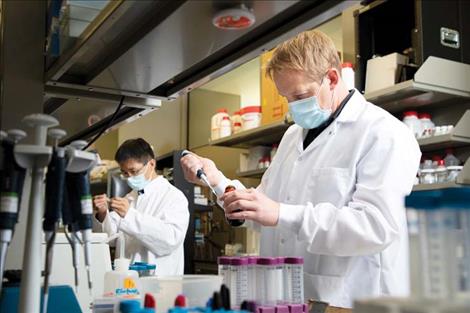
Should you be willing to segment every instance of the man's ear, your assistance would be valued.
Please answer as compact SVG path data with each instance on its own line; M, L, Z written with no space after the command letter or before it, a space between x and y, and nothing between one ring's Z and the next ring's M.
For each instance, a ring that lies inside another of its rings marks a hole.
M327 74L327 78L329 79L330 83L330 90L334 89L338 83L339 82L340 74L336 68L333 68L329 70Z

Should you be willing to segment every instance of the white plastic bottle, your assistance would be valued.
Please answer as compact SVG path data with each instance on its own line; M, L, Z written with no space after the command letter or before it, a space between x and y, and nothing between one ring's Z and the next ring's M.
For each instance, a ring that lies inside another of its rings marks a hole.
M416 138L420 138L423 132L423 127L420 120L418 119L418 115L416 111L408 111L404 113L404 115L403 122L408 126L415 136Z
M219 109L218 109L216 114L212 116L211 121L211 139L214 140L219 139L220 127L223 117L229 117L228 112L227 114L227 109L223 108Z
M232 127L230 119L228 116L224 116L220 124L219 133L219 138L230 136L232 131Z
M453 149L447 149L446 151L446 155L444 159L445 166L456 166L460 165L460 161L453 153Z
M128 259L120 258L114 260L115 270L107 272L104 279L104 297L114 297L132 299L136 299L140 298L140 287L139 276L137 271L129 270L130 260Z
M355 88L355 76L353 68L353 64L349 62L346 62L342 64L342 69L341 74L342 78L346 85L349 91Z
M131 299L140 299L140 284L138 272L133 270L129 270L130 260L124 257L125 245L125 241L123 233L121 232L116 235L109 238L108 241L118 238L119 250L120 248L119 258L114 260L114 270L105 273L104 282L104 290L103 297L113 297Z
M424 136L429 136L434 132L435 124L433 123L431 119L431 115L427 113L423 113L419 114L419 120L420 120L423 131L421 135Z

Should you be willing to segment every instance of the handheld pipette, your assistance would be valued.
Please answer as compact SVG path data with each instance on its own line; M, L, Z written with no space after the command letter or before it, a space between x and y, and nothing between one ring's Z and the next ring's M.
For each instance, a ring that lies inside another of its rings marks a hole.
M26 132L19 130L12 130L7 133L1 132L0 159L0 186L1 196L0 219L0 295L2 290L2 282L8 246L12 239L14 231L15 225L17 223L21 200L21 196L26 172L26 170L17 164L14 157L14 147L17 142L26 136Z
M65 131L58 129L51 129L48 133L50 137L54 139L54 149L50 164L49 163L46 179L46 204L43 223L43 229L45 233L46 247L43 294L43 313L47 313L49 285L49 278L51 271L53 255L53 249L62 207L64 202L65 176L66 163L65 156L65 149L58 147L58 141L66 135Z
M206 186L210 188L211 192L217 197L217 195L214 189L211 185L203 169L201 168L197 170L196 175ZM181 154L181 158L192 153L191 152L187 150L183 150Z
M202 168L201 168L197 170L196 175L197 177L207 185L215 196L218 197L218 196L214 189L211 185L207 177ZM227 222L232 226L236 227L240 226L244 224L245 220L241 219L227 219ZM191 154L191 152L187 150L185 150L181 152L181 157ZM226 192L235 190L235 187L231 186L226 187L231 189L230 190L226 190ZM235 212L239 212L242 210L235 210Z
M67 173L67 187L69 190L69 198L71 202L72 214L78 223L78 229L81 231L84 251L85 263L85 267L87 272L88 288L91 296L92 292L91 261L91 245L92 223L93 206L92 205L92 198L90 190L89 170L95 163L96 157L92 152L81 151L88 143L84 141L76 141L71 144L72 148L76 149L77 154L75 158L86 162L82 169L80 171Z

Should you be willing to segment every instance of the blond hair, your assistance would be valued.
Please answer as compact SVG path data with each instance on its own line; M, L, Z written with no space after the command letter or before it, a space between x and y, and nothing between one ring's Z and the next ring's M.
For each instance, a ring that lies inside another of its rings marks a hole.
M265 68L267 76L272 79L274 75L284 69L288 69L301 71L305 73L315 81L320 81L327 71L331 68L336 68L341 74L341 65L340 60L333 42L327 35L320 31L316 30L310 30L300 33L295 37L281 44L276 48L272 57Z

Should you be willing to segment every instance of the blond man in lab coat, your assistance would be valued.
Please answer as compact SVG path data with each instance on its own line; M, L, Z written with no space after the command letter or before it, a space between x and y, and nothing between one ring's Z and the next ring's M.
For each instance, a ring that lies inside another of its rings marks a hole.
M188 202L184 194L155 171L156 162L153 149L142 137L125 141L116 152L115 158L119 165L122 173L132 191L124 198L116 197L109 199L107 194L95 196L93 200L96 212L94 222L97 228L111 236L119 232L124 233L125 245L125 257L131 259L132 262L139 261L156 264L156 275L181 275L184 271L184 241L189 222Z
M276 50L267 68L267 74L273 79L280 94L288 100L290 112L295 122L284 134L275 157L257 189L246 189L237 181L231 181L220 172L212 161L192 154L183 158L181 162L188 180L197 184L196 169L203 168L225 209L227 218L251 220L261 228L261 254L269 256L303 256L305 260L304 269L305 297L325 301L340 307L351 307L355 299L384 295L404 296L409 292L408 273L408 245L404 197L410 193L419 165L421 152L413 135L404 124L382 109L366 101L358 90L348 90L340 75L341 65L332 40L319 31L307 31L280 45ZM238 190L222 195L227 184L235 185Z

